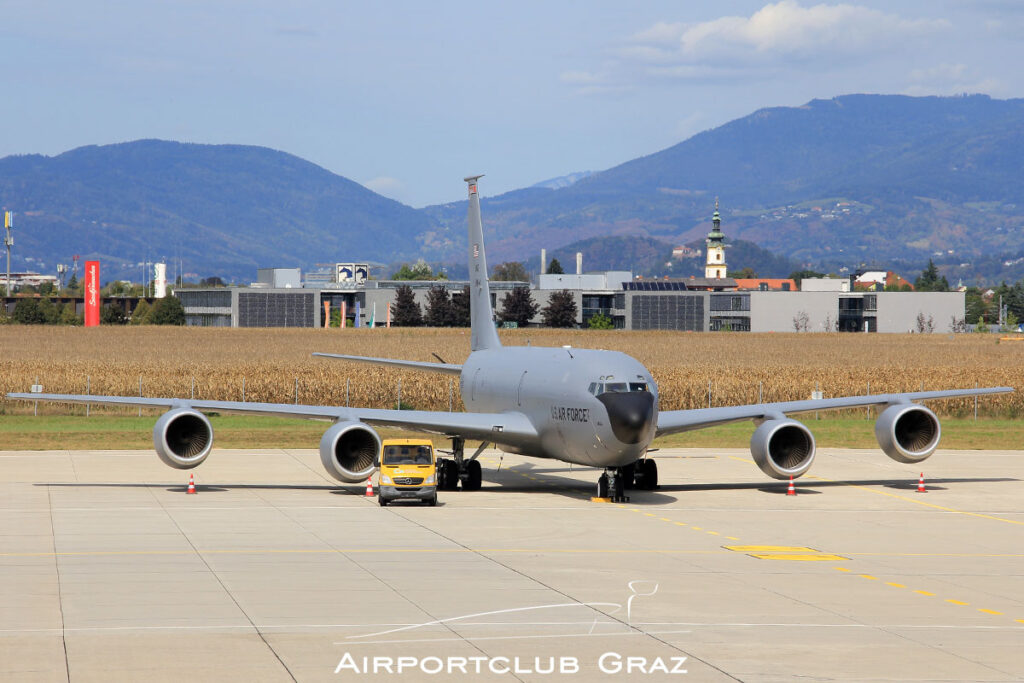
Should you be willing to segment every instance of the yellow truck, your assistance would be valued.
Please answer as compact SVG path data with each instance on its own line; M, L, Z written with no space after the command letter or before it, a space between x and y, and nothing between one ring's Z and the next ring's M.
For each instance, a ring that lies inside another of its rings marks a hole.
M435 452L431 441L424 439L388 439L383 441L380 456L376 464L379 469L378 502L382 507L395 500L418 500L430 506L437 505L437 476Z

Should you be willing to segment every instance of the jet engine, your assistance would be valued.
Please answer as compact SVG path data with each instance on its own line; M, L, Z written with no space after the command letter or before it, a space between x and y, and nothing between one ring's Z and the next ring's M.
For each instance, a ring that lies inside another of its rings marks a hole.
M936 449L940 439L941 431L939 420L931 410L918 404L897 404L886 408L878 418L875 424L875 434L881 449L892 459L898 462L909 464L917 463L929 457Z
M793 477L799 477L809 469L815 454L815 441L813 435L803 424L791 419L771 419L764 422L755 430L751 438L751 453L756 463L763 472L773 478L783 480Z
M320 443L320 455L323 466L332 477L342 482L353 483L365 481L376 469L374 463L381 449L381 442L376 432L369 426L360 422L351 421L334 423L324 434Z
M169 466L178 469L191 469L202 463L210 453L213 443L213 429L206 416L192 409L178 408L164 413L157 421L153 430L154 447L160 460Z

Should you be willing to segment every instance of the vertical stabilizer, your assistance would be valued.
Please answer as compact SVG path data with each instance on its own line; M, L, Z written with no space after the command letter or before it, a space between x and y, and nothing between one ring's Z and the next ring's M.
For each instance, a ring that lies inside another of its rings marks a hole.
M464 179L468 184L469 201L468 216L471 335L471 351L475 351L501 347L494 323L488 281L488 274L485 255L477 182L482 175L468 177Z

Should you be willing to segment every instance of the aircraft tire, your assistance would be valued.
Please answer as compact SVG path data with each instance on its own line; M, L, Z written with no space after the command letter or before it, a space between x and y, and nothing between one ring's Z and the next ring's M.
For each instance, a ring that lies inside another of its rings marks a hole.
M658 486L658 474L656 461L652 459L648 458L638 463L642 474L642 488L645 490L655 490Z
M636 488L635 474L636 474L636 463L621 467L621 476L623 489L626 490Z
M608 498L609 490L609 483L608 478L606 474L602 474L599 478L597 484L597 498Z
M466 463L467 471L467 479L463 486L464 490L476 491L480 489L482 484L482 469L478 460L472 460Z

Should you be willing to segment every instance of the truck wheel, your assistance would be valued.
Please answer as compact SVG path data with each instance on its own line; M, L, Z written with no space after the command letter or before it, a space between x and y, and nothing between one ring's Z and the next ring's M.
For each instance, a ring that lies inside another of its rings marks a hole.
M379 494L378 499L380 507L386 507L388 503L385 497Z
M432 507L436 506L437 502L437 498L436 493L432 498L425 501L427 505Z

